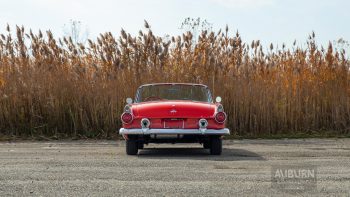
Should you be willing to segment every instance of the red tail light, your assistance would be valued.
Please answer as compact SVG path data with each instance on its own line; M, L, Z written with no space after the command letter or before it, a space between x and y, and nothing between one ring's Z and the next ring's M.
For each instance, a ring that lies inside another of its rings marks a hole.
M128 112L124 112L121 117L122 122L126 124L128 124L132 122L133 120L133 115L132 114Z
M226 118L226 113L222 112L218 112L217 114L216 112L215 118L216 122L220 123L220 124L225 122Z

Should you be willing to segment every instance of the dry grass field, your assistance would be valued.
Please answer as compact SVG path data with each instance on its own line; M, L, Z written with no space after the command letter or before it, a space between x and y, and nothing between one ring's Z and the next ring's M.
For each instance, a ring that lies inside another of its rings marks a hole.
M22 27L15 29L7 28L7 32L0 35L0 133L5 136L33 137L37 136L58 137L83 137L106 138L113 136L120 126L119 118L125 104L125 97L133 97L136 89L141 84L155 82L190 82L207 84L216 96L222 96L225 109L229 116L227 126L238 136L292 135L300 132L313 134L329 132L334 135L348 135L350 130L350 63L345 51L337 51L331 44L324 48L316 44L315 35L311 34L304 49L294 45L290 48L270 46L262 46L259 41L245 44L238 32L232 36L225 27L221 32L202 32L194 44L191 33L187 33L167 39L154 35L146 22L144 30L137 35L131 35L122 30L120 35L116 36L109 32L102 34L96 39L90 40L85 44L74 43L70 37L55 38L50 31L35 33Z

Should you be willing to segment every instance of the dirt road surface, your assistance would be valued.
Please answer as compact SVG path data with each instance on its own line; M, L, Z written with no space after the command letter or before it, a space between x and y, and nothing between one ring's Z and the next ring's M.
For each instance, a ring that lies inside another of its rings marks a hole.
M0 196L149 196L274 196L287 195L314 196L325 195L350 196L350 139L297 139L289 140L231 140L224 141L224 147L222 156L212 156L198 144L160 145L149 145L139 152L139 156L126 156L125 151L125 143L121 141L61 141L39 142L0 142ZM273 181L277 169L290 169L290 166L309 167L313 168L315 187L289 190Z

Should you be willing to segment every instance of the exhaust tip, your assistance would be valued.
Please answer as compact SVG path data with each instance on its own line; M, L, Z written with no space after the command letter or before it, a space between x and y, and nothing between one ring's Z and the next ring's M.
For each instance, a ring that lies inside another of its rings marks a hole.
M205 119L200 119L199 122L199 128L200 128L202 129L207 128L208 124L207 120Z
M143 118L141 121L141 126L144 130L145 129L150 127L150 120L146 118Z

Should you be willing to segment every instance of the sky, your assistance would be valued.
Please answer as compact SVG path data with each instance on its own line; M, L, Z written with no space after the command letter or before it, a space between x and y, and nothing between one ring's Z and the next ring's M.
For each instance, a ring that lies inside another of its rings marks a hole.
M109 31L116 35L120 33L121 27L129 33L136 35L140 29L144 29L144 20L148 21L153 32L157 35L162 37L166 35L178 35L184 31L180 29L182 21L188 17L205 19L213 25L213 30L217 31L227 25L233 35L238 29L244 41L260 40L267 48L269 43L281 44L285 43L290 47L295 40L300 44L305 43L308 36L315 30L317 42L322 45L327 45L329 41L341 39L350 40L350 0L344 0L122 0L0 0L0 33L5 33L6 25L22 25L27 29L31 28L35 31L42 30L51 30L55 36L64 36L64 26L71 20L81 21L83 29L88 29L89 37L93 39L101 33Z

